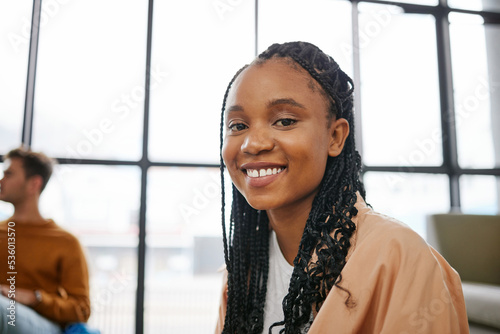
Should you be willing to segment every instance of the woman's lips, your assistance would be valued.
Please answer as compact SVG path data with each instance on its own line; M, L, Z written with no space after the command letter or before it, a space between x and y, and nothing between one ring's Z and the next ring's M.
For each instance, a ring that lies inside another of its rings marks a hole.
M276 168L277 167L272 168L268 167L270 168L252 169L246 169L247 176L251 178L255 178L268 176L277 174L281 173L284 169L284 167L280 167Z
M286 168L284 167L269 167L265 168L261 167L262 168L252 168L244 169L245 177L247 184L253 187L263 187L268 185L277 179Z

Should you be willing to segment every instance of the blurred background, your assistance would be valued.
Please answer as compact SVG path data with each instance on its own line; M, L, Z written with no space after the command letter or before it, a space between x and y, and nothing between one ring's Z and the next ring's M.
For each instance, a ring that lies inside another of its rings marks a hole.
M0 0L0 156L23 143L60 161L41 199L42 213L78 236L87 253L90 268L92 313L89 323L105 333L212 333L216 321L222 275L218 270L223 263L220 216L219 143L219 119L224 89L235 72L274 42L298 40L311 41L333 57L355 81L357 143L363 157L367 201L376 210L398 218L424 237L427 214L453 212L498 214L500 204L500 1L491 0L423 0L419 1L331 0L194 0L190 1L142 0ZM8 218L14 210L9 204L0 201L0 220Z

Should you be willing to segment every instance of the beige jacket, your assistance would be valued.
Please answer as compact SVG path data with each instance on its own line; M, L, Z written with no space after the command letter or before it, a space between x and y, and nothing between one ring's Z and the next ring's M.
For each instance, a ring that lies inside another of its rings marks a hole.
M420 333L453 334L469 333L464 299L459 275L444 259L439 253L430 246L416 233L401 222L373 211L358 194L357 208L359 214L352 219L356 225L356 231L352 238L346 264L342 272L342 279L340 286L350 291L355 307L348 308L345 304L347 293L337 288L332 289L314 320L308 334L326 334L378 333L397 334ZM223 327L227 300L227 279L225 275L216 333L220 333Z

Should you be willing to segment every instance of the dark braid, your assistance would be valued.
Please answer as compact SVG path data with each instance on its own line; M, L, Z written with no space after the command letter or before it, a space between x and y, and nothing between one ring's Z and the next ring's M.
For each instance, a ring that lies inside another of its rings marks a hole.
M237 72L229 84L224 97L220 127L221 152L220 159L220 167L222 194L222 218L224 249L225 259L228 275L228 307L226 312L224 332L237 333L261 333L263 329L263 311L266 293L268 270L268 251L269 231L267 214L253 209L238 190L233 185L232 190L233 196L228 239L227 235L225 217L224 165L222 155L224 120L224 113L227 96L232 85L237 76L247 67L245 66Z
M229 257L227 243L227 239L225 223L225 193L224 170L224 163L222 153L224 138L224 112L229 89L238 75L248 66L245 65L234 75L230 82L226 91L223 99L222 112L220 123L220 166L221 188L221 213L223 228L224 255L227 268L229 269ZM231 241L231 233L232 229L230 226L230 234L229 238Z
M330 290L335 286L347 293L346 306L353 306L350 292L339 286L342 271L350 245L350 239L356 229L351 217L358 215L355 206L357 198L356 191L365 197L364 187L360 178L361 158L355 147L354 134L353 95L353 82L340 68L336 62L314 45L303 42L291 42L282 44L273 44L256 59L253 64L259 64L271 59L292 60L306 70L319 84L330 102L329 119L338 118L345 118L350 126L350 131L342 152L336 157L329 157L320 189L313 201L312 208L306 223L296 258L287 296L283 299L284 320L271 326L285 325L279 333L296 333L308 330L312 322L311 315L314 307L318 312ZM267 215L263 212L253 209L239 191L233 185L233 199L228 240L226 236L226 227L224 217L224 194L223 192L222 218L225 253L228 275L228 301L225 320L224 333L263 333L263 313L267 286L269 247L268 242L269 236ZM245 67L234 76L225 93L221 119L221 149L223 137L223 125L226 99L232 84ZM221 154L221 176L223 180L223 163Z

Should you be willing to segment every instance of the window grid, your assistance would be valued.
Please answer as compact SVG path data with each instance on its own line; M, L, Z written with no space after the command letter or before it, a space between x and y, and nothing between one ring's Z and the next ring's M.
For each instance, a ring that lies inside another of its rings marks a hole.
M445 174L449 177L450 209L460 209L460 191L459 178L463 175L483 175L500 176L500 168L482 169L460 168L457 155L457 141L454 120L454 109L449 24L447 15L451 12L480 15L487 22L500 24L500 13L449 8L446 0L441 0L437 6L432 6L372 0L348 0L352 3L353 41L354 46L359 45L358 17L359 13L357 7L359 3L371 3L384 5L396 5L402 8L405 13L422 14L431 14L436 18L436 24L437 50L440 91L441 125L443 136L443 164L439 166L375 166L363 165L363 172L379 172ZM144 108L143 151L142 158L138 161L131 161L57 158L60 164L138 166L141 170L141 185L139 223L139 243L137 251L138 261L138 270L136 302L135 334L142 334L144 330L144 290L146 246L146 209L147 173L150 167L200 167L219 168L218 164L177 163L167 162L152 162L148 160L149 106L149 94L152 39L152 24L154 0L149 0L148 19L145 94ZM31 147L32 134L33 106L35 83L39 28L41 9L41 0L34 0L28 68L28 77L26 91L22 138L20 142ZM356 118L358 130L356 139L361 152L362 135L360 129L360 120L362 112L360 101L361 97L359 93L355 96L355 105L357 112ZM356 85L360 87L360 61L359 48L353 47L354 81ZM258 0L255 0L255 49L257 54L258 28Z

